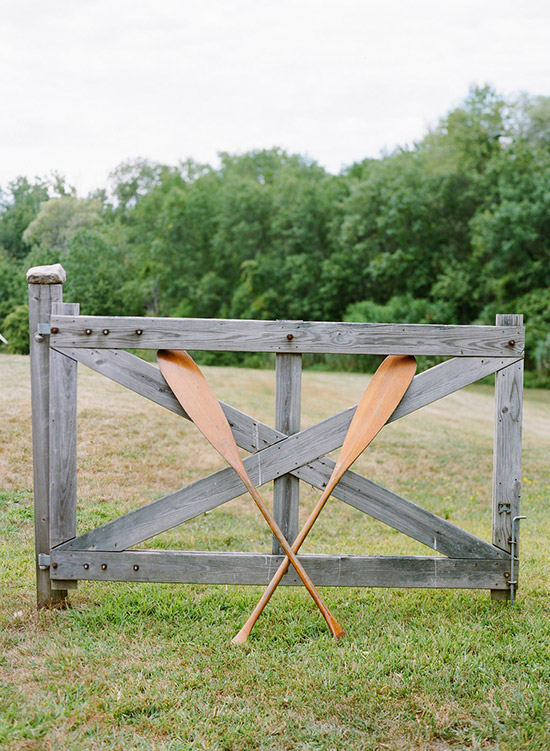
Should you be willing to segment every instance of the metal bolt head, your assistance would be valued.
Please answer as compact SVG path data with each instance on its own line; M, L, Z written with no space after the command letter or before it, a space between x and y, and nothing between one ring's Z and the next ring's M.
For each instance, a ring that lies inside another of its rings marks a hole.
M58 327L52 327L51 329L51 333L54 334L60 333Z
M137 330L135 331L137 332L135 332L137 336L141 336L143 334L143 330L139 329Z
M109 333L109 329L103 329L102 333L104 334L102 335L108 335Z
M515 344L516 343L515 340L511 339L510 341L509 339L508 345L511 347L513 347Z
M106 563L102 563L101 565L101 569L104 570L108 569L107 568L107 564Z
M40 343L44 342L45 338L44 335L43 335L39 333L35 333L34 338L36 342Z
M83 566L84 569L87 570L89 569L90 565L89 563L84 563Z
M91 335L92 333L92 329L88 328L85 330L85 334L87 335Z
M139 569L139 565L138 564L134 564L133 566L133 570L136 571L140 570Z
M293 334L289 333L286 338L290 341L293 340L294 337Z
M52 568L55 569L59 568L58 567L58 563L57 562L53 562L52 564Z
M510 577L510 573L509 572L505 572L504 574L504 578L508 579Z

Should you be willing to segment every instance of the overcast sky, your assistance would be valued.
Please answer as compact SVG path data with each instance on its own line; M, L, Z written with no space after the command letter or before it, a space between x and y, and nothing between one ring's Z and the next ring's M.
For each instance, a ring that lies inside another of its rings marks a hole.
M105 186L108 174L120 161L140 157L172 164L188 157L215 165L218 151L236 152L277 146L312 157L334 173L347 164L420 139L430 125L465 98L471 83L489 83L507 96L522 91L550 96L550 2L546 0L384 0L0 0L0 187L18 175L44 175L56 169L82 192Z

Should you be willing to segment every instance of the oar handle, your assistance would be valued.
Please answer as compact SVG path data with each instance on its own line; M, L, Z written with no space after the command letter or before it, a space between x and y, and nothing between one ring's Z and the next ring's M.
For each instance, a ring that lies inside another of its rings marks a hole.
M312 581L295 554L294 545L298 549L316 519L312 519L310 527L301 538L296 540L293 547L291 547L273 518L264 504L257 490L246 473L241 478L273 532L284 551L286 556L277 572L277 576L286 562L285 567L273 588L274 590L291 562L324 617L331 632L335 639L340 639L345 633L328 608L317 591ZM236 642L247 640L238 640L237 636L231 641ZM318 502L319 509L318 514L323 506ZM266 604L272 593L272 591L266 600Z
M235 643L245 643L255 623L270 599L275 590L288 569L291 562L291 557L287 554L274 575L255 608L242 628L232 640ZM292 545L291 550L293 555L297 553L322 510L336 484L333 480L334 472L323 493L302 529ZM345 634L338 625L341 632L338 636L331 630L336 639L338 639ZM331 625L327 618L327 622L330 629Z

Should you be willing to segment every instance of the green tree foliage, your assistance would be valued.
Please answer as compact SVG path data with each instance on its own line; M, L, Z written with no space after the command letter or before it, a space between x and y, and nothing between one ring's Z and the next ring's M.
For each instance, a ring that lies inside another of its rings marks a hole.
M122 309L126 315L140 315L143 311L143 302L134 283L135 271L129 258L106 231L102 233L96 229L80 229L71 236L64 266L67 273L67 281L65 287L65 297L70 300L77 300L80 304L81 312L88 315L120 315Z
M3 324L3 335L8 341L8 352L14 354L28 354L29 350L29 328L28 324L29 314L29 310L28 305L22 304L14 306L11 311L5 318Z
M96 227L101 223L101 204L95 200L80 199L74 196L62 196L43 203L36 217L32 220L23 233L23 241L32 249L38 250L52 257L62 259L68 252L68 245L73 236L80 230Z
M26 178L20 177L10 183L5 191L0 191L0 244L5 250L9 257L17 261L22 261L29 251L30 247L23 237L24 232L32 220L36 217L42 203L48 200L49 194L49 187L46 181L37 180L34 184L29 182Z
M24 303L24 270L28 265L61 261L69 273L65 296L80 301L83 312L190 316L463 323L493 323L495 313L523 312L528 326L527 363L540 380L548 377L550 316L550 98L523 95L513 100L501 96L489 86L472 87L463 103L444 116L415 146L351 165L339 175L331 175L312 160L274 148L237 155L221 153L218 168L187 161L172 167L140 159L122 164L112 172L108 186L87 199L79 198L60 181L16 179L0 197L0 321ZM9 265L21 264L17 284Z

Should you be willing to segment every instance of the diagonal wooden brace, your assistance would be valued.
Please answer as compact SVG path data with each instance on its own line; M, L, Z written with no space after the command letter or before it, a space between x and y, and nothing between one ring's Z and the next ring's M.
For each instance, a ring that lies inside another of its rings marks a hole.
M351 408L293 436L287 437L264 424L227 405L222 405L238 442L243 447L257 452L244 461L254 483L267 482L285 473L289 472L318 487L324 487L333 466L332 461L320 457L341 445L355 409ZM224 469L67 542L57 549L118 551L123 550L220 505L244 492L242 482L228 469ZM348 471L335 491L335 496L445 555L456 557L509 558L505 552L368 480ZM482 358L456 358L416 376L402 401L390 420L395 420L478 379L510 364L510 359ZM86 364L175 412L185 414L155 367L125 352L94 351L78 348L63 353ZM258 451L260 443L267 446Z

